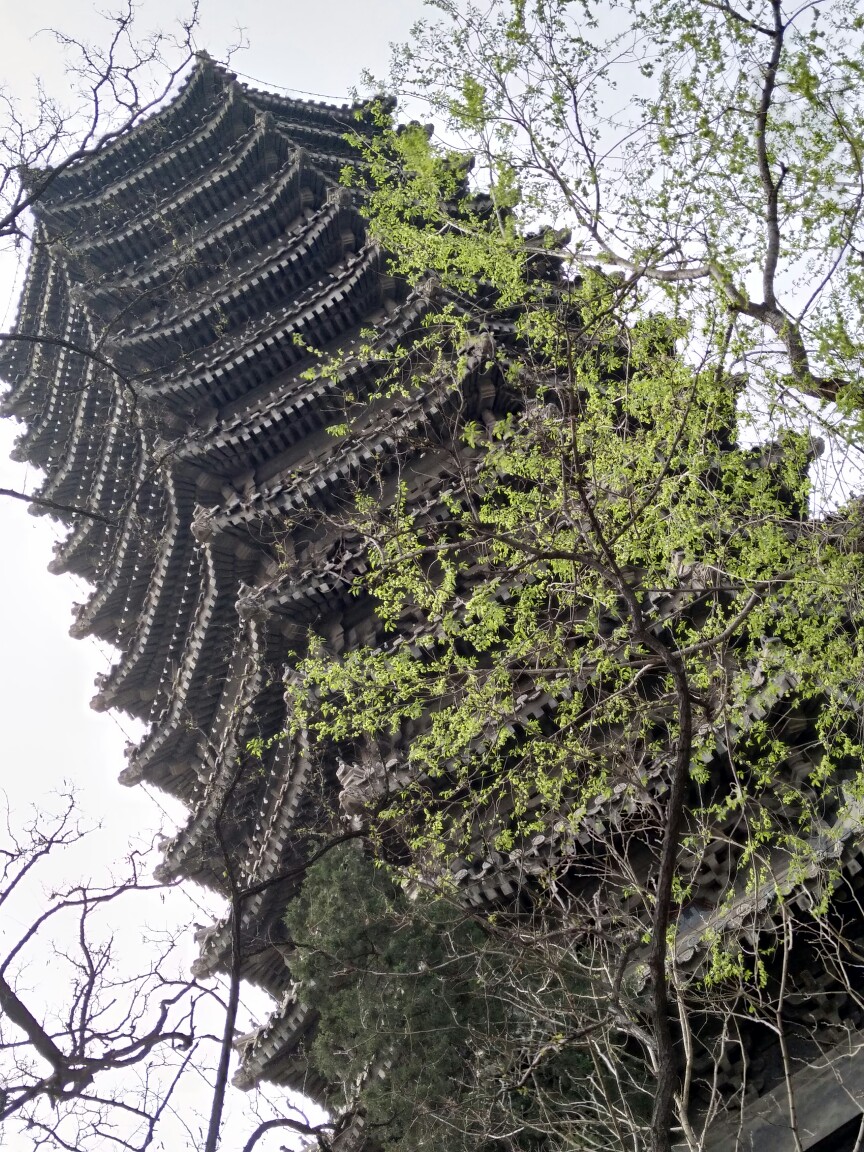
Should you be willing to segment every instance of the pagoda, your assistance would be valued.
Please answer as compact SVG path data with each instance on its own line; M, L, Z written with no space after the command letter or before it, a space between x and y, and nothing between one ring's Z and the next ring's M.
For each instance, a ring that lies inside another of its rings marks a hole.
M185 878L242 898L223 919L198 932L197 976L229 969L239 939L242 977L268 991L277 1006L266 1024L238 1041L242 1060L234 1082L245 1089L264 1079L328 1102L329 1087L311 1070L306 1053L319 1016L293 984L284 911L302 882L311 829L353 826L378 786L379 765L337 760L323 772L302 742L285 738L287 658L313 627L335 654L376 641L375 613L351 591L365 564L364 548L336 528L348 494L368 477L386 480L398 468L406 493L433 507L452 479L447 453L420 447L419 430L446 426L445 399L431 391L397 403L378 396L379 364L419 334L434 289L411 288L389 271L386 257L367 233L361 192L342 186L343 169L357 162L356 143L378 131L367 108L300 101L247 87L203 53L177 95L160 110L102 150L56 174L37 201L32 251L16 324L21 336L0 348L0 375L10 384L0 411L25 423L14 454L45 474L37 507L69 525L50 569L77 574L92 587L70 630L109 642L119 654L91 702L96 710L121 709L148 726L144 740L129 749L122 784L146 782L182 800L189 820L164 846L159 879ZM846 1148L831 1135L856 1123L864 1090L864 1060L847 1046L800 1083L820 1100L811 1148ZM542 874L559 848L552 834L507 860L480 852L459 874L464 902L482 908L512 900L527 876ZM704 908L744 922L743 901L728 900L725 828L721 830L694 886L693 927L679 936L679 961L686 966L703 951ZM766 1069L761 1079L750 1071L748 1119L733 1132L723 1127L711 1148L760 1147L784 1106L772 1052L753 1052ZM459 393L463 413L489 424L509 401L488 373L480 344L464 356ZM864 1036L863 1014L817 974L809 979L820 1027ZM755 668L748 717L756 721L794 695L794 678L759 681ZM811 770L812 719L789 707L784 721L799 746L786 768L796 780ZM860 827L836 835L836 853L849 877L862 874ZM629 814L605 799L586 818L598 841ZM536 686L519 698L526 719L550 716L555 702ZM736 1093L742 1070L729 1064L715 1072L716 1082ZM339 1148L366 1146L359 1112ZM664 766L658 761L649 786L662 797ZM349 434L342 426L347 396L356 414ZM399 775L398 755L383 768ZM770 917L770 892L759 911Z

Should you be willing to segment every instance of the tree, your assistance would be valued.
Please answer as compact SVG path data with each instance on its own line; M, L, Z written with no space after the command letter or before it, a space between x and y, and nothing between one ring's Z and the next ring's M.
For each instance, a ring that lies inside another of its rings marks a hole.
M518 946L513 922L466 916L457 899L405 894L398 873L367 858L356 841L332 853L311 867L301 897L288 907L287 918L296 952L293 969L302 987L314 991L322 1020L309 1053L310 1064L347 1093L340 1106L347 1111L362 1107L372 1139L390 1149L429 1148L457 1149L532 1148L577 1126L584 1147L603 1147L604 1130L593 1114L591 1094L585 1087L595 1070L583 1054L567 1046L567 1030L577 1001L591 994L580 969L548 950ZM645 1089L645 1070L622 1050L619 1070L631 1080L634 1096ZM513 1063L517 1051L526 1058L517 1075Z
M507 939L563 980L564 1022L526 1042L505 1028L499 1147L703 1147L719 1116L744 1115L747 1065L777 1061L762 1083L786 1085L790 1129L800 1143L807 1123L795 1114L795 1072L856 1029L829 1004L841 992L857 1005L853 885L841 862L861 824L860 503L839 506L812 466L824 431L833 461L860 440L861 148L856 84L860 74L861 16L841 3L786 10L780 2L745 7L692 0L628 9L502 1L482 12L443 2L444 25L424 25L396 58L394 84L441 116L451 144L439 148L419 124L389 132L367 150L370 224L402 275L431 301L418 339L381 362L381 394L397 402L388 457L360 471L352 508L326 525L360 561L345 570L378 618L373 642L338 654L315 632L292 657L292 726L316 738L324 756L358 764L349 809L381 859L399 862L416 885L532 894L531 916L510 915ZM541 1077L563 1050L595 1070L584 1082L591 1105L568 1112ZM484 1045L464 1046L462 1133L476 1137ZM611 109L613 72L624 61L647 85L619 115ZM799 1011L813 967L826 973L815 999L816 1032ZM348 398L336 435L361 438L363 417ZM509 1093L530 1085L534 1115L526 1120ZM603 40L608 11L630 22L625 33ZM539 999L516 974L511 982L548 1022ZM342 363L323 358L315 372L338 373ZM753 448L754 425L770 438Z
M6 806L4 847L0 852L0 907L4 952L0 961L0 1130L38 1148L87 1150L111 1147L143 1151L185 1132L192 1146L222 1148L228 1061L236 1034L240 993L239 961L232 964L227 980L197 980L186 975L186 930L149 928L155 893L165 902L165 886L143 878L152 863L148 847L130 848L124 875L59 883L72 864L69 855L85 847L95 830L84 826L78 800L71 790L53 806L45 796L29 818L16 824ZM280 1128L311 1137L324 1148L335 1125L310 1121L296 1105L261 1098L244 1118L244 1147L252 1150L267 1133ZM128 920L137 917L135 956L129 956ZM51 885L42 900L38 883ZM235 1120L230 1138L241 1128Z
M0 971L0 1050L3 1060L0 1123L23 1122L38 1145L90 1148L95 1140L128 1148L149 1146L173 1093L202 1039L195 1021L208 991L178 974L172 937L151 949L143 968L131 974L117 970L115 934L110 927L113 907L160 887L142 880L139 873L142 853L130 855L128 876L107 885L72 884L54 889L46 908L7 943ZM0 903L11 924L19 922L25 904L33 901L32 886L39 873L64 867L58 857L86 838L73 793L65 795L55 816L44 810L34 815L20 832L11 826L7 808L0 892ZM66 991L61 1006L47 1005L29 985L26 973L47 955Z
M858 381L862 183L860 124L861 19L856 7L842 2L785 7L779 0L744 8L695 0L650 5L493 3L486 12L436 0L443 21L418 25L415 40L396 55L391 83L405 95L429 103L445 130L475 159L500 217L518 204L520 217L558 221L575 230L571 251L578 264L592 259L624 273L625 283L663 286L668 311L688 317L694 334L717 329L726 357L767 378L790 377L800 390L829 399ZM785 367L777 368L778 350L785 351Z

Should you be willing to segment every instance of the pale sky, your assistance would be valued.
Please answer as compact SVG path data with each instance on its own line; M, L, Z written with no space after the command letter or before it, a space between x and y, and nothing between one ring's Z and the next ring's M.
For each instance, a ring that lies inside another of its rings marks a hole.
M88 709L95 674L105 669L111 655L91 640L72 640L68 635L72 604L87 597L87 587L68 576L51 576L46 570L57 529L47 517L30 517L24 504L0 498L0 730L2 734L0 784L14 812L24 813L30 805L45 807L48 795L70 780L80 789L82 808L92 822L103 821L103 831L73 866L81 873L97 874L106 861L122 857L130 835L157 827L161 816L141 789L122 788L115 779L124 765L123 746L139 729L122 714L95 714ZM385 74L390 42L405 39L412 23L424 14L422 0L234 0L202 0L198 45L221 59L228 45L237 41L239 23L249 47L234 56L232 68L261 85L345 101L364 67ZM62 57L51 38L38 30L53 26L74 37L98 38L104 26L94 12L112 7L103 0L35 0L28 4L4 4L0 65L0 87L25 100L33 90L34 76L41 76L50 94L63 95ZM0 486L30 489L39 479L7 459L18 426L0 421ZM165 25L183 10L183 5L165 0L139 0L139 18L143 31ZM0 330L14 318L14 269L8 260L0 265ZM30 914L29 904L0 926L0 949ZM37 998L48 960L37 956L28 977ZM117 927L131 949L140 939L140 923ZM256 1147L263 1152L287 1145L286 1133L277 1132ZM170 914L188 924L197 914L181 901ZM3 1147L17 1152L31 1146L6 1135ZM225 1149L243 1146L237 1137L225 1141ZM153 905L156 919L166 916L164 908Z

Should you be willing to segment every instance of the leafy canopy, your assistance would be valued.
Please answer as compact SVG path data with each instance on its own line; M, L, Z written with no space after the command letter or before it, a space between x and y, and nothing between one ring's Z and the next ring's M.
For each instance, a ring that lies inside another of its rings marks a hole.
M439 0L440 24L421 24L394 61L393 86L437 115L445 143L417 124L394 129L387 116L345 181L365 187L369 227L389 256L391 274L423 303L422 319L403 348L384 354L371 335L361 352L378 381L373 398L348 395L335 435L362 438L370 404L399 407L388 449L359 474L350 510L324 526L365 553L352 586L376 620L368 643L339 647L326 627L295 654L289 692L292 725L324 753L378 765L357 817L380 854L396 853L415 882L486 904L525 889L579 942L564 952L596 997L568 1008L565 1045L596 1070L584 1080L606 1136L580 1129L534 1081L535 1114L525 1127L508 1104L513 1133L537 1129L553 1148L637 1145L668 1152L676 1125L696 1149L691 1117L725 1105L716 1076L678 1078L674 1028L720 1060L732 1030L746 1053L741 1021L778 1028L790 940L787 897L807 887L812 918L829 939L830 899L844 842L860 833L862 799L862 522L847 466L839 497L826 478L856 455L861 433L862 17L843 0L791 8L776 0L740 6L696 0L597 6L554 0L497 0L482 10ZM634 1101L645 1088L627 1075L621 1040L654 1075L649 1119ZM383 1049L376 1042L353 1063L331 1071L343 1085ZM337 378L345 365L322 355L312 371ZM546 919L532 954L551 964ZM528 1065L548 1049L549 1036L519 1051ZM746 948L738 929L745 914L753 918ZM410 1033L404 1017L386 1035Z

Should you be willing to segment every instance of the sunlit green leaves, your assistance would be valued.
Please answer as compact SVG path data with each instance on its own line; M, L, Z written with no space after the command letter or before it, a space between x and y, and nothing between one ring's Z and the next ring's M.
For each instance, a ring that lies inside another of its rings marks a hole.
M835 445L860 440L862 307L860 26L844 0L786 14L759 0L740 10L687 0L626 7L626 32L604 37L605 9L556 1L496 3L483 13L443 1L444 30L427 28L397 62L399 84L428 101L448 135L445 147L417 123L397 130L388 120L362 157L369 227L390 259L390 271L423 296L425 312L412 346L380 360L380 396L436 396L445 412L424 451L449 453L453 469L447 489L424 501L399 474L382 503L363 494L342 527L368 542L368 567L353 588L376 613L375 638L336 654L314 634L289 686L292 722L322 748L367 749L400 767L394 782L369 801L368 826L397 830L423 883L446 883L461 859L488 853L505 874L535 842L557 841L593 859L632 836L660 840L668 776L684 725L672 664L681 661L694 728L687 811L675 891L691 893L713 840L730 844L727 884L715 918L781 868L780 898L828 864L824 827L846 827L862 794L860 712L864 699L862 526L855 502L818 520L832 493L814 488L812 425L822 425ZM713 941L706 985L735 979L761 986L765 967L727 949L721 931ZM656 906L652 872L623 873L605 879L645 930ZM473 409L465 398L485 390L496 398ZM421 436L395 449L408 464ZM621 94L620 76L638 77L636 91ZM805 724L809 743L803 750L792 736Z

